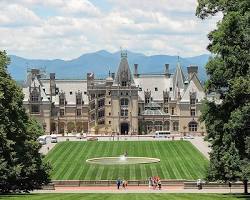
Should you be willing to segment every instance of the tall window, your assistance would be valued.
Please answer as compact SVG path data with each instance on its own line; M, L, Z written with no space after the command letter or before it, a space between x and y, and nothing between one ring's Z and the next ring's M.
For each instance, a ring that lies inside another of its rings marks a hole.
M77 116L81 116L81 109L77 109L76 112L77 110Z
M36 114L40 113L40 106L38 105L31 105L31 113Z
M124 116L122 117L128 116L128 110L126 109L121 109L121 116Z
M191 116L195 116L195 109L190 109L190 114Z
M129 100L126 98L124 98L120 100L121 107L122 106L128 106Z
M31 97L31 102L38 102L39 100L39 96L36 94L32 94Z
M150 97L145 97L145 102L147 105L150 101Z
M167 121L163 124L165 125L164 130L169 131L170 129L170 123L171 122Z
M174 107L172 107L171 114L174 115L175 114L174 111Z
M189 131L192 132L196 132L197 130L198 124L195 122L190 122L189 125Z
M179 129L179 122L173 122L173 131L178 131Z
M76 103L77 105L81 105L82 101L81 97L77 97L76 99Z
M98 101L98 107L103 107L105 103L104 99L102 99Z
M60 109L60 116L64 116L65 114L65 113L64 109Z
M60 97L59 100L59 105L64 105L65 103L65 99L62 97Z
M105 113L105 112L106 111L102 110L98 112L98 117L100 118L104 117Z

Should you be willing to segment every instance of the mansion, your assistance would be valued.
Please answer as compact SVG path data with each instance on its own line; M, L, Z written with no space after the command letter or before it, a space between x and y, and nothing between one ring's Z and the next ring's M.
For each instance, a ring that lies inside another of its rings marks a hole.
M169 65L165 63L163 73L155 74L140 74L138 64L134 64L134 69L132 74L128 63L127 52L121 51L121 59L116 73L110 73L106 79L96 79L94 73L87 73L86 79L74 80L60 79L56 79L55 73L50 73L49 78L44 78L39 69L32 69L28 72L26 82L23 88L24 98L24 107L28 113L39 121L47 134L55 133L64 135L70 133L107 134L119 134L123 135L140 134L149 134L158 130L170 131L175 134L203 134L205 131L205 125L198 120L200 115L201 105L201 101L206 97L202 86L197 76L198 66L191 66L187 68L188 74L186 78L178 61L174 75L169 73Z

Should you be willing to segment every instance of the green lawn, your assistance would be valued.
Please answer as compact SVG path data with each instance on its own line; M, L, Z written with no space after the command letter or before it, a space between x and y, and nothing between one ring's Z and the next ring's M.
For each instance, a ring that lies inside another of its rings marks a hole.
M250 200L249 196L232 195L214 194L33 194L29 195L4 195L0 196L0 200L94 200L92 199L101 200L130 200L134 199L151 200L206 200L235 200L239 199L244 200Z
M129 180L144 180L151 176L159 176L163 179L187 179L192 180L204 177L208 163L208 161L189 141L136 141L130 142L126 141L104 142L62 142L56 145L45 158L51 162L53 168L52 173L52 180L114 180L119 177ZM140 156L153 157L161 159L161 163L138 165L134 165L104 166L87 164L85 160L89 158L108 156L118 156L123 154L127 150L129 156Z

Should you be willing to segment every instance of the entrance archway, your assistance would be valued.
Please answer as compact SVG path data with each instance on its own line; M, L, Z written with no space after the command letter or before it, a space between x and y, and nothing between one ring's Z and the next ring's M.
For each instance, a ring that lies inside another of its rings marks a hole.
M121 123L120 127L121 133L121 135L128 135L129 129L129 124L127 123Z

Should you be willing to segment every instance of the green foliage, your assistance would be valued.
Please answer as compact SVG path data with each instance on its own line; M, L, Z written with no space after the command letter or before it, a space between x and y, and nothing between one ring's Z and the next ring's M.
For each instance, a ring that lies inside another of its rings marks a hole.
M15 81L13 81L7 71L7 66L10 61L5 52L0 52L0 161L0 192L9 192L18 190L21 191L26 191L41 187L39 185L48 183L49 179L48 172L50 168L43 160L42 156L38 153L40 146L36 140L38 136L43 133L42 129L34 120L29 118L24 109L22 104L23 102L23 94L21 88L18 87Z
M208 178L211 180L228 180L249 179L250 147L249 143L250 133L250 0L198 0L198 6L196 12L197 16L203 19L207 17L221 12L223 16L222 20L217 25L217 29L208 34L209 41L208 50L215 55L210 59L206 67L209 79L206 83L206 88L207 92L216 92L220 94L221 99L220 103L206 101L203 106L201 119L205 122L208 134L208 139L212 140L212 151L210 157L210 165Z

